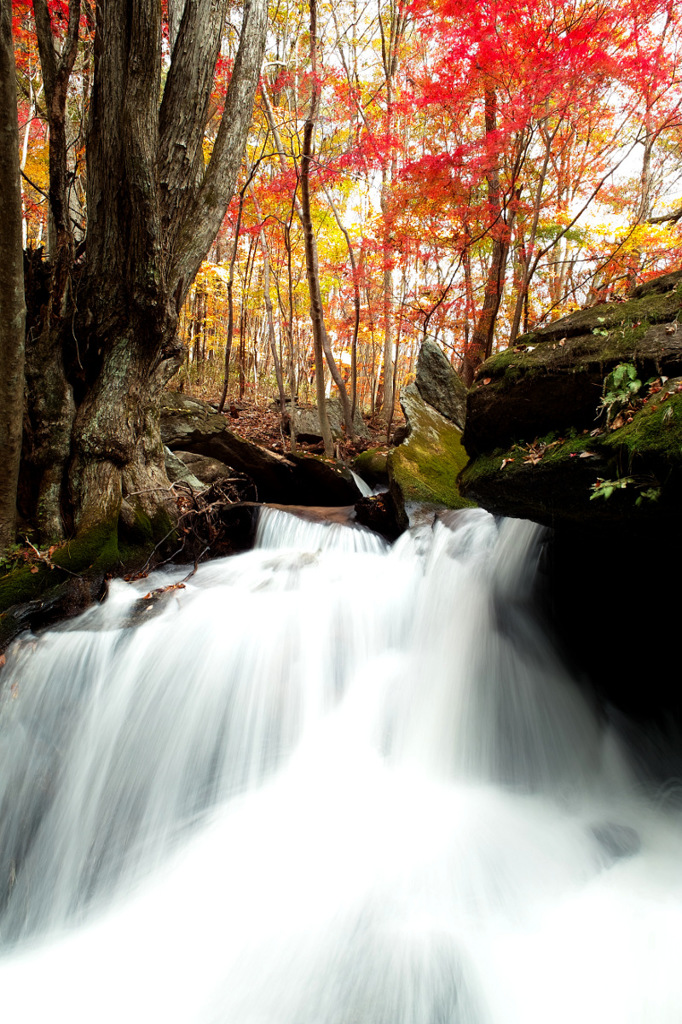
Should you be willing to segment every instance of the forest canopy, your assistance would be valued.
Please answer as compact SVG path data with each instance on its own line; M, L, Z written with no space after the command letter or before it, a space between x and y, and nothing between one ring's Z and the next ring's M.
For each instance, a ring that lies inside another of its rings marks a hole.
M680 265L682 238L682 43L679 5L669 0L390 0L261 4L254 0L243 9L226 3L143 0L15 0L11 15L16 63L22 245L27 252L28 404L24 450L42 536L60 537L120 516L158 518L165 477L153 415L159 391L172 377L189 387L210 377L222 398L277 394L281 405L337 392L345 402L348 429L356 409L391 423L399 389L411 376L421 341L436 340L468 385L483 359L533 326L585 305L628 294L638 283Z

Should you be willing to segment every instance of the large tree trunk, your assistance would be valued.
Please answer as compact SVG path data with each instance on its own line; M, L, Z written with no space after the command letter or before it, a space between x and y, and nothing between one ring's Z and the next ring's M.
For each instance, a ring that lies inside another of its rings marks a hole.
M165 473L163 447L160 440L158 402L161 391L177 361L159 362L151 345L147 348L140 344L140 332L144 329L139 320L123 328L108 349L99 375L79 407L73 431L73 454L69 477L76 533L87 532L101 525L114 527L120 514L125 526L142 536L167 530L172 521L174 509L169 483Z
M165 472L157 411L159 392L181 363L183 350L176 336L178 313L198 269L224 217L242 159L263 53L267 17L266 0L246 0L238 53L209 163L204 169L203 142L213 78L228 4L227 0L203 0L173 4L175 45L162 87L162 38L161 5L155 0L97 0L94 69L87 151L87 248L73 305L52 306L48 324L54 332L57 318L65 359L64 379L72 384L75 404L68 471L66 526L78 534L116 527L120 520L143 538L167 531L176 509Z
M22 242L22 211L19 166L19 150L15 70L10 5L4 2L0 7L0 182L0 220L2 224L0 235L0 462L3 478L0 488L0 557L15 542L16 496L21 450L23 406L25 313Z

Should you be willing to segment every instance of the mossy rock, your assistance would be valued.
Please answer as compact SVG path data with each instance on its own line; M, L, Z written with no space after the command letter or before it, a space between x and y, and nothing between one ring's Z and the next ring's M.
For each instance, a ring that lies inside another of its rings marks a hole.
M462 443L462 433L457 427L424 401L413 384L402 390L400 401L409 426L409 435L406 441L391 452L388 458L388 469L391 492L397 504L423 503L455 509L470 507L476 503L460 495L457 481L459 474L466 464L467 456Z
M552 430L589 429L594 428L604 377L620 362L633 362L642 380L661 374L670 377L682 374L682 285L678 274L664 276L665 288L656 288L653 281L642 295L625 302L614 302L577 311L571 315L519 338L515 346L494 356L479 368L474 386L469 395L464 443L471 457L498 448L506 448L515 438L522 437L530 441Z
M592 436L591 432L571 429L564 434L554 432L529 442L523 440L474 458L463 471L460 482L463 493L474 498L492 513L533 519L546 525L575 524L602 524L678 518L682 495L682 378L675 378L640 406L626 425ZM614 481L618 484L607 499L594 492L598 480Z
M0 652L22 631L47 627L81 612L106 591L106 579L141 569L153 554L163 558L163 539L171 539L174 525L164 513L154 522L139 513L133 527L119 519L109 523L103 523L79 537L67 541L42 560L16 566L0 576Z
M381 448L371 448L357 455L352 463L354 471L371 486L379 484L388 484L388 461L389 453L387 449Z

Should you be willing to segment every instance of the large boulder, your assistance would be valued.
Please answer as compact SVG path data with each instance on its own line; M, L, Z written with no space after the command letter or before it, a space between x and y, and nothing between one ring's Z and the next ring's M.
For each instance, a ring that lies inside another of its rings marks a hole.
M173 451L191 452L210 457L251 478L256 486L259 500L284 504L305 504L324 506L352 505L361 495L349 471L312 457L284 456L269 451L240 437L228 428L226 419L206 403L177 392L163 393L161 404L161 432L163 443Z
M202 490L206 486L192 471L185 461L166 446L164 448L164 459L166 472L171 483L182 483L188 486L194 490Z
M415 385L422 399L463 431L465 425L467 396L467 388L437 344L427 339L422 345L418 356Z
M224 462L193 452L179 450L171 454L186 468L186 472L200 481L201 485L206 487L230 477L233 471ZM168 469L168 459L166 464Z
M457 509L470 506L475 503L460 494L457 482L458 476L468 459L462 443L462 432L453 423L424 401L415 385L409 385L401 391L400 399L408 430L407 440L390 452L387 462L390 491L396 507L408 509L412 505L423 504Z
M323 440L318 409L314 406L306 408L295 406L288 414L294 424L296 435L303 442L315 442ZM338 440L345 436L345 430L342 406L338 399L329 399L327 403L327 414L333 439ZM368 431L358 407L354 420L354 432L357 437L369 437Z

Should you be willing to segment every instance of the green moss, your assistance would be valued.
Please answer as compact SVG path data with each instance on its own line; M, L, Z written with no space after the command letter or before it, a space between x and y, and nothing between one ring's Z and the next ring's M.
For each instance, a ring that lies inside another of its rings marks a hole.
M659 462L667 463L670 469L682 467L682 395L673 390L665 390L656 395L651 396L648 401L634 416L632 422L606 435L602 442L605 449L616 452L626 453L630 468L638 460L654 459Z
M77 538L67 541L54 551L50 558L51 566L37 561L32 565L23 565L15 568L0 577L0 612L16 604L44 598L46 594L68 579L78 576L117 574L124 567L141 566L149 556L154 544L172 532L173 524L167 513L162 511L152 520L141 512L137 515L135 527L120 529L118 518L98 525Z
M475 484L477 480L488 478L502 470L502 464L505 459L514 458L514 448L508 450L496 449L491 453L481 454L467 463L461 472L460 480L467 488ZM509 462L509 466L514 465Z
M460 495L457 478L469 459L461 441L461 431L421 400L410 402L409 413L411 434L405 442L390 453L388 460L389 475L391 486L399 488L404 502L423 502L454 508L470 507L476 504Z
M374 448L360 453L353 461L353 469L369 483L385 481L388 475L387 463L388 461L388 452L382 449Z
M678 288L661 294L653 293L621 303L612 302L578 311L548 326L519 338L515 346L493 356L483 364L478 374L477 387L488 387L482 383L486 378L503 389L535 374L568 373L597 373L601 378L615 364L627 358L637 360L637 353L651 327L676 320L682 323L682 291Z

